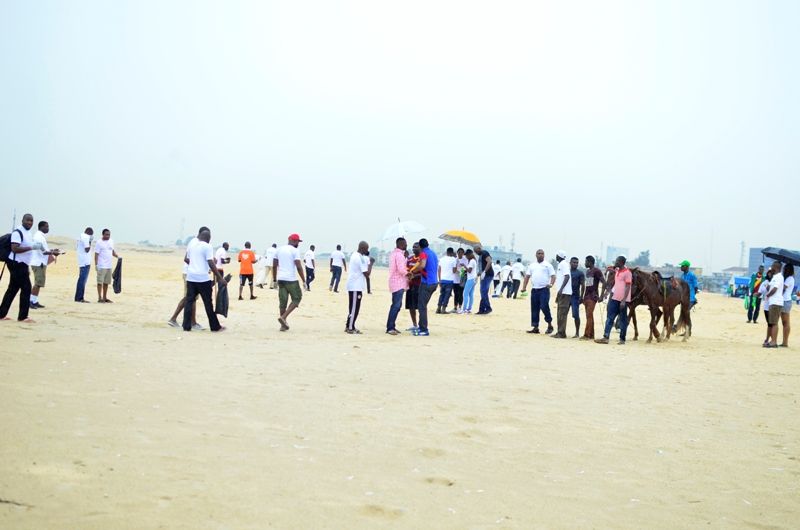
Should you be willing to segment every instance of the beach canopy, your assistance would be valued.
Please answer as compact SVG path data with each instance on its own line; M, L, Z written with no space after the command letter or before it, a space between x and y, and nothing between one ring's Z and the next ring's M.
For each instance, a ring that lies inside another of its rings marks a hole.
M480 243L480 240L476 234L462 229L463 230L450 230L440 235L439 238L445 240L468 245L475 245Z
M762 250L762 254L765 256L782 263L791 263L789 264L800 266L800 252L774 247L767 247Z
M398 217L398 222L388 227L385 231L381 240L385 241L389 240L393 241L400 237L404 237L411 233L423 232L427 229L422 225L415 221L401 221Z

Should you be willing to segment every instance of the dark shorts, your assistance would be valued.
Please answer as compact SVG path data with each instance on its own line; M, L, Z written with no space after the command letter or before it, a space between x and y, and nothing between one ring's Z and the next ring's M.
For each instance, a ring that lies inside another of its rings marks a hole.
M253 283L253 279L254 275L252 274L240 274L240 286L244 286L246 282L250 284L251 286Z
M418 307L419 292L420 286L410 286L408 290L406 291L405 308L409 310L416 310Z
M572 294L570 302L572 313L572 319L579 319L580 317L579 309L581 305L581 301L579 296L573 295Z

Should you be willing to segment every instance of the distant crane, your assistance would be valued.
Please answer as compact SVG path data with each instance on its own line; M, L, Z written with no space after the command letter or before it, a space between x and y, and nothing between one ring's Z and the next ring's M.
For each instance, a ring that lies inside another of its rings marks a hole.
M515 250L515 233L512 233L510 245L511 245L511 249L510 247L511 252L514 252Z
M744 267L745 259L745 251L746 245L745 241L741 241L740 246L741 244L740 258L739 263L739 267L742 268Z

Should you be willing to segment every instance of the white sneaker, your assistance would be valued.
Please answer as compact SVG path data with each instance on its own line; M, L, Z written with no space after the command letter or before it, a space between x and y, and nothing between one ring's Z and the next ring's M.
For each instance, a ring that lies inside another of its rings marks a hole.
M206 329L201 325L198 323L196 323L192 325L192 330L199 331Z

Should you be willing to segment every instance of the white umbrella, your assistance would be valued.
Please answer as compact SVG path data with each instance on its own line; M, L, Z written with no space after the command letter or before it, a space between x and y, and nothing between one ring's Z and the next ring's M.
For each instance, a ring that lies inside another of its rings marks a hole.
M412 221L401 221L398 217L398 222L388 227L385 231L381 239L382 241L391 240L395 240L399 237L404 237L411 233L423 232L427 229L418 222Z

